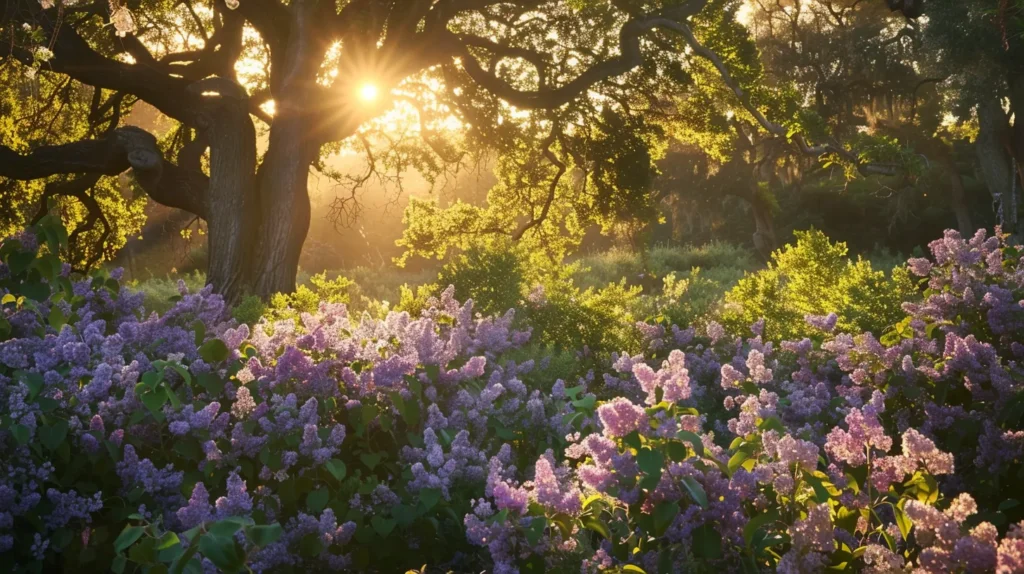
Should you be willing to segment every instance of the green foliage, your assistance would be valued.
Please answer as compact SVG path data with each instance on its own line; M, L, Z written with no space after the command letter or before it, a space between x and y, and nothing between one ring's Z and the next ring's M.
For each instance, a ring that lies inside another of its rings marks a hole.
M231 312L231 316L240 323L244 323L250 325L257 323L266 311L266 304L258 296L250 295L243 298L239 304L232 308Z
M0 182L0 239L12 235L31 223L43 207L49 207L43 212L57 215L69 230L71 240L63 249L61 257L77 268L110 260L129 238L138 234L147 217L143 211L147 198L132 188L129 180L122 180L115 176L103 176L82 195L100 208L104 217L94 217L80 198L71 195L53 194L61 184L75 180L76 176L59 175L44 179L25 181L3 178ZM0 144L18 153L24 153L43 143L53 145L97 137L96 126L89 126L90 104L93 93L63 77L45 72L35 73L36 67L27 68L6 61L0 68ZM41 28L35 27L29 32L31 44L44 41ZM45 71L47 63L38 61L39 53L37 49L35 66ZM115 105L125 111L130 107L126 101ZM96 89L106 98L114 93Z
M414 288L405 284L400 286L400 299L394 310L407 312L412 316L417 316L426 308L428 299L437 295L437 288L436 284L421 285Z
M905 269L896 267L888 277L883 271L874 270L869 261L860 258L856 261L848 260L846 243L833 243L820 231L795 232L797 241L772 254L772 260L767 269L745 276L726 296L722 318L725 324L737 333L744 333L749 326L761 318L765 318L765 337L772 340L797 339L815 334L815 330L804 321L805 315L825 315L834 311L838 317L838 329L849 332L870 331L878 335L903 317L901 304L916 297L918 293Z
M339 303L346 304L352 300L357 287L353 281L341 276L329 280L325 271L309 277L308 284L304 283L299 285L292 294L278 293L271 297L267 305L264 315L270 322L287 319L298 319L302 313L316 313L321 303L335 304Z
M527 279L526 262L521 250L508 243L499 241L488 244L475 245L463 253L455 257L442 268L437 280L438 287L455 286L455 297L459 300L473 299L474 311L487 315L502 314L508 310L519 306L525 291Z
M652 293L648 296L640 298L637 315L643 319L665 324L682 326L701 325L720 307L722 298L727 289L740 278L727 276L725 281L703 272L698 266L689 272L677 278L676 273L670 273L664 277L661 291Z
M623 280L600 289L590 288L582 291L570 283L555 284L549 289L540 289L531 294L530 303L527 308L528 322L534 329L534 340L557 349L582 349L595 355L617 351L636 350L639 345L638 336L633 326L637 319L633 312L641 293L641 287L630 287Z

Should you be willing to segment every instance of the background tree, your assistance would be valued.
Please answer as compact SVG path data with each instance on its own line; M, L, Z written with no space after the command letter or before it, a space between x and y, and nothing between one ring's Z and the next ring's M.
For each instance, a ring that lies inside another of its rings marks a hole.
M693 113L685 119L683 154L693 154L695 144L710 167L703 178L661 181L675 206L698 200L710 218L735 218L736 205L746 205L754 217L754 242L764 252L766 237L786 238L791 230L817 225L850 240L861 249L871 249L875 240L906 250L954 224L964 233L972 233L977 224L989 221L985 200L971 195L975 160L961 141L977 129L948 115L951 86L942 54L930 49L925 40L933 21L908 19L905 12L889 12L884 4L846 0L748 0L739 14L757 48L759 79L747 89L776 94L779 99L765 110L770 116L819 142L845 143L872 169L863 169L846 154L828 153L824 162L814 155L800 154L795 146L778 146L775 139L758 133L727 94L696 107L701 113L722 114L715 122L702 121ZM734 170L742 158L752 158L758 169ZM738 156L723 153L741 144L749 150ZM744 189L751 191L731 194L742 201L722 201L723 194ZM725 128L744 125L744 138ZM783 212L781 230L773 221L779 210ZM722 185L722 177L734 171L730 185ZM922 6L917 4L908 14L920 15ZM720 170L732 160L733 170ZM679 156L670 154L666 164ZM743 240L730 232L728 238Z
M667 119L678 115L678 103L700 65L722 76L737 108L772 141L811 157L833 154L862 171L893 169L867 161L834 140L814 142L811 134L785 126L793 110L775 109L753 89L761 78L743 69L757 59L734 20L735 0L691 0L683 3L418 0L356 0L342 5L308 0L225 0L164 3L5 0L2 25L4 73L33 76L6 88L9 103L40 85L67 84L66 90L51 92L57 116L80 128L55 135L38 130L23 138L10 137L21 128L6 127L0 163L10 193L38 199L41 179L48 195L75 199L88 211L112 177L130 169L135 192L203 218L209 226L209 281L232 301L250 290L262 296L294 289L299 253L311 220L306 180L311 169L356 189L371 177L400 181L403 171L417 168L431 179L467 159L491 151L500 156L499 182L486 209L457 204L442 220L426 217L432 208L417 204L405 242L412 252L437 254L461 237L497 233L547 244L572 241L587 223L651 220L655 197L649 193L666 140ZM344 145L367 154L369 171L360 175L332 173L322 159ZM81 217L81 239L95 239L94 254L113 249L126 233L88 232L103 225L101 217ZM124 115L138 111L143 101L171 122L165 131L123 125ZM351 214L351 198L341 197L334 210L339 218ZM398 108L416 122L394 118ZM893 8L914 11L913 1ZM89 105L67 106L75 98Z

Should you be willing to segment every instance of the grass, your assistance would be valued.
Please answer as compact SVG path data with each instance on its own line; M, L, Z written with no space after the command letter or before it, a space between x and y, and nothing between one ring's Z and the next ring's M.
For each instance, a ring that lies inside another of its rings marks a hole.
M644 257L636 253L616 250L584 256L578 259L581 268L572 278L582 290L592 287L600 289L625 278L628 285L643 285L645 295L658 296L660 305L671 304L663 292L663 281L666 276L674 273L677 279L691 280L691 291L681 296L685 299L718 299L746 273L760 267L751 254L740 247L726 243L716 242L701 246L678 247L658 246L649 251ZM359 267L326 271L328 280L343 276L355 282L357 286L350 305L355 313L375 301L388 301L393 305L400 300L400 286L405 285L413 287L437 282L437 269L411 271L388 266L374 267ZM205 283L205 273L194 271L190 273L132 281L131 286L145 293L145 309L165 313L174 303L169 299L178 294L178 279L184 280L190 290L200 290ZM300 269L297 283L309 285L311 274ZM695 283L695 269L700 269Z
M168 275L162 278L154 277L143 280L131 280L127 286L143 292L145 296L144 305L147 312L155 311L162 314L171 308L174 304L170 297L179 295L178 280L184 281L190 292L202 289L206 283L206 274L197 270L190 273L182 273L175 276Z
M701 276L721 282L729 287L741 278L744 272L756 270L759 266L750 253L742 247L722 242L713 242L702 246L686 246L682 247L656 246L647 253L646 260L639 253L617 250L584 256L577 260L582 269L573 277L576 284L584 289L591 287L599 288L626 278L628 285L650 285L649 275L659 279L674 272L678 278L687 278L694 268L701 268Z

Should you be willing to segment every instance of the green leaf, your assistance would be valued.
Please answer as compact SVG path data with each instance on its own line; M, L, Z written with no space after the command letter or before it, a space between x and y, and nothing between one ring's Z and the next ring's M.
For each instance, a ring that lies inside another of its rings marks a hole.
M827 489L824 485L822 478L805 472L804 478L812 487L815 493L815 500L819 503L824 503L831 497Z
M143 374L141 378L141 382L149 389L155 389L162 379L162 369L159 371L149 371Z
M51 450L57 449L65 440L69 427L68 422L62 419L59 419L51 425L40 427L38 431L40 440L44 446Z
M375 515L371 520L371 525L373 528L381 537L386 538L393 530L396 525L396 521L392 519L386 519L379 515Z
M587 518L582 521L583 526L588 529L596 532L606 539L611 540L612 538L612 534L607 524L595 518Z
M638 431L633 431L628 434L622 439L625 444L639 451L641 449L642 443Z
M160 551L170 548L180 543L180 540L177 534L173 532L165 532L156 542L155 550Z
M221 340L216 338L208 341L201 346L198 351L203 360L209 363L217 363L226 360L229 355L229 351L225 343Z
M205 337L206 331L206 327L204 321L197 319L191 324L195 334L194 339L195 345L199 346L202 344Z
M365 453L360 455L360 459L371 471L378 465L382 458L381 454L373 453Z
M593 410L596 403L596 396L592 394L587 396L582 399L572 401L572 405L577 408L588 411Z
M742 450L735 453L729 460L727 464L727 467L730 473L734 473L746 460L750 458L750 454Z
M161 391L150 391L142 394L140 398L143 403L151 412L155 414L159 412L168 399L166 393Z
M674 462L681 462L689 458L690 452L685 443L673 441L666 444L666 451L670 460Z
M660 536L670 527L673 521L678 514L680 509L678 502L672 501L662 501L656 505L653 512L654 530L655 535Z
M198 544L192 544L185 550L184 554L177 558L172 564L169 570L169 574L182 574L194 555L198 552L199 546Z
M213 535L224 538L231 538L246 524L246 520L240 517L229 517L215 522L208 527L208 532Z
M759 422L758 427L762 431L774 430L783 434L786 430L784 425L780 419L776 416L771 416Z
M238 548L234 538L220 536L209 533L202 536L199 541L199 549L203 556L208 559L216 566L222 570L229 572L239 571L244 566L244 557Z
M536 545L546 530L547 522L545 517L533 517L529 526L526 528L525 535L530 545Z
M416 509L411 506L403 504L397 504L391 507L391 513L392 515L400 526L407 526L413 523L418 515Z
M641 471L650 476L660 477L664 468L664 458L661 452L646 448L642 448L637 455L637 462Z
M1020 504L1020 501L1016 499L1011 498L1003 501L998 505L998 510L1003 511L1008 510L1014 508Z
M30 431L26 426L19 424L14 424L8 429L20 446L24 446L28 444L31 438Z
M268 525L254 525L245 528L247 538L254 544L259 547L265 547L277 541L283 534L283 529L280 524L276 523Z
M319 514L326 507L330 499L330 491L326 488L323 488L309 492L306 499L306 506L312 513Z
M45 387L45 383L43 377L38 373L28 373L21 371L15 373L21 381L30 389L29 400L34 400Z
M690 431L682 430L675 435L681 440L690 443L697 455L703 457L705 454L703 443L700 436Z
M753 538L757 531L766 526L779 520L780 516L778 510L774 509L767 512L758 514L752 518L744 525L743 536L747 547L750 548Z
M218 396L222 393L226 383L217 375L213 373L201 373L196 376L196 381L212 396Z
M115 574L122 574L127 564L127 557L123 555L118 554L114 558L111 563L111 571Z
M125 551L143 535L145 529L141 526L127 526L118 536L114 543L114 548L116 553L120 553Z
M714 559L722 558L722 541L721 534L711 525L706 523L695 529L692 534L692 540L694 555L699 558Z
M192 381L191 375L185 367L177 363L170 363L166 365L166 366L172 369L180 375L186 384L190 385Z
M896 505L892 506L895 515L895 519L903 539L906 540L914 523L906 514L903 509Z
M708 501L706 493L702 485L691 476L682 477L683 484L691 496L701 507L706 509L708 506Z
M347 468L344 462L338 459L330 459L325 465L326 468L336 480L341 481L345 478L347 472Z
M434 507L440 500L442 495L442 490L435 488L424 488L419 490L419 497L425 508L428 511Z
M300 555L307 557L314 557L320 554L323 550L323 545L321 540L319 534L314 532L306 535L300 540L299 551Z
M58 305L53 305L51 308L48 319L49 325L54 328L55 331L60 332L61 328L67 323L67 317Z

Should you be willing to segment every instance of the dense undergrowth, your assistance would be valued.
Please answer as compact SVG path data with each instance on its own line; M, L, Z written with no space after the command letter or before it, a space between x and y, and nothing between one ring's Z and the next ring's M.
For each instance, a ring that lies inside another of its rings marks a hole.
M291 296L232 310L208 290L181 290L165 313L147 313L142 295L121 284L118 272L73 278L55 255L67 238L51 218L0 245L0 558L16 571L80 570L125 572L286 571L693 572L729 571L1018 572L1024 570L1024 514L1018 486L1023 477L1024 271L1018 249L982 232L966 240L953 231L931 244L932 255L885 274L846 258L845 248L810 232L730 290L700 272L660 277L646 294L629 282L579 287L567 275L540 282L514 253L469 253L441 273L454 287L406 288L396 302L355 300L352 282L322 278Z

